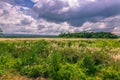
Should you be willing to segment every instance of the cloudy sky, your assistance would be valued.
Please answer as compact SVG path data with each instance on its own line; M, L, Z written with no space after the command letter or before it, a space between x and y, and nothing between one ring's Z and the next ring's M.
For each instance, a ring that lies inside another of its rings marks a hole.
M50 35L57 35L62 32L71 32L90 31L95 31L93 32L102 31L112 32L119 35L120 35L120 0L0 0L0 28L2 28L4 34L31 34Z

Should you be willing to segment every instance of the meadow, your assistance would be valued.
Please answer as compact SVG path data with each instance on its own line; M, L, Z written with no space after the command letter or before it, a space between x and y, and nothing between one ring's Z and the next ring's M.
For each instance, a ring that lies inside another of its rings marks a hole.
M0 80L120 80L120 39L39 39L35 38L37 39L0 39Z

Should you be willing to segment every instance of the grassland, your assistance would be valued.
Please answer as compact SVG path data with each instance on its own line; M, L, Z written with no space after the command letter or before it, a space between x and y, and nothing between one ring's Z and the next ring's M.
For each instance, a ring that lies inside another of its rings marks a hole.
M120 39L78 39L48 38L0 38L0 80L120 80Z

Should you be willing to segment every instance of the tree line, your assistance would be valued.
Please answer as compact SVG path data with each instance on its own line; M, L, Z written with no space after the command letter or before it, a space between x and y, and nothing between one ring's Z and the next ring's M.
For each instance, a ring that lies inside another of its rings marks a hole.
M59 34L59 37L66 38L111 38L113 39L116 38L120 37L110 32L83 32L73 33L67 32L69 33L63 33Z
M3 32L1 28L0 29L0 34L2 34L2 32Z

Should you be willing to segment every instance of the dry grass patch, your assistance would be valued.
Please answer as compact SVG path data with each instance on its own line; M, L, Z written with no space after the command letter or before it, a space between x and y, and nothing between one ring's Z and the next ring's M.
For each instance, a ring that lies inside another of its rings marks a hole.
M114 55L112 56L115 61L120 61L120 54L116 54L118 55Z
M5 77L7 76L2 76L1 75L0 80L47 80L47 79L39 77L37 78L30 78L22 76L17 76L19 75L15 76L12 75L12 77L10 74L9 76Z

